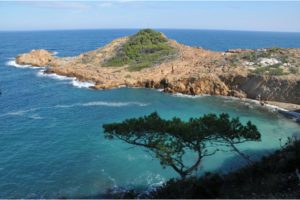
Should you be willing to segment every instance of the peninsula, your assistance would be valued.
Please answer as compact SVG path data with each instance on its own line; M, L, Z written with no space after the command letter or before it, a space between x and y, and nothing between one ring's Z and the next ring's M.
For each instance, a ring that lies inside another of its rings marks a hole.
M131 36L115 39L104 47L72 57L55 57L52 52L45 50L36 50L16 56L16 63L23 65L31 65L37 67L46 67L45 73L52 73L77 78L82 81L90 81L95 83L93 89L107 89L124 86L131 87L141 87L161 89L165 92L174 93L181 93L191 95L204 94L230 96L254 99L268 102L294 110L300 109L300 48L286 48L242 49L229 50L225 52L216 52L197 47L188 46L169 39L161 33L150 29L144 29ZM288 107L286 103L290 103Z

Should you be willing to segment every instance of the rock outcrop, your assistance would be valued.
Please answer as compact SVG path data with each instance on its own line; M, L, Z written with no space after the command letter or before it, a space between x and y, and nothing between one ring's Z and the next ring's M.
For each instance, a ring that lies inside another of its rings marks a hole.
M38 67L43 66L48 66L54 60L53 53L49 51L41 49L39 50L33 50L29 53L23 54L16 57L16 62L21 65L30 65Z
M92 81L96 83L93 89L107 89L122 86L135 87L162 88L165 92L191 94L189 95L204 94L231 96L255 99L266 101L275 101L300 104L300 76L299 69L300 49L296 49L244 50L230 50L228 54L220 52L215 52L196 47L192 47L180 44L175 41L168 39L168 44L177 51L176 56L152 67L146 68L139 71L131 71L127 65L115 67L109 67L105 66L105 62L113 56L117 55L122 46L127 42L129 37L123 37L115 40L102 48L73 57L61 58L53 57L53 53L46 50L34 50L28 53L17 56L16 61L19 64L24 64L39 67L47 67L46 73L56 73L62 75L76 77L81 80L86 81ZM262 71L260 67L256 67L255 63L266 56L275 57L280 61L274 66L264 66L263 74L256 73L258 68ZM268 75L275 70L277 73L284 72L284 74ZM286 73L293 68L294 73ZM285 66L292 66L290 69ZM248 63L252 63L250 68ZM283 63L284 65L276 66ZM278 50L278 58L276 53ZM280 71L276 70L284 68Z
M227 85L231 86L231 89L234 90L243 92L247 98L256 99L266 101L274 101L285 102L289 103L300 104L300 81L297 77L292 78L288 78L272 76L246 75L248 76L234 76L228 77L224 77L224 80Z

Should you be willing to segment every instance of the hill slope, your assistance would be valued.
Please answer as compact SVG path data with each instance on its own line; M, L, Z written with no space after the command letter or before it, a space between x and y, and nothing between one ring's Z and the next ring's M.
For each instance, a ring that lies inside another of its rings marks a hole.
M140 70L144 68L151 67L171 58L175 56L176 50L166 43L169 41L160 33L150 29L146 29L140 31L134 35L130 37L128 41L122 46L112 58L108 59L105 63L106 66L120 66L129 65L129 70L133 71Z
M178 92L191 95L200 94L206 94L232 96L243 98L259 99L265 101L275 101L300 104L300 49L283 49L277 48L250 50L230 50L226 52L215 52L196 47L192 47L181 44L167 38L162 33L147 29L140 31L134 35L117 39L102 48L87 52L74 57L62 58L53 57L50 52L43 50L35 50L25 54L19 55L16 60L18 64L28 64L42 67L47 66L47 73L55 73L67 76L73 76L84 81L91 81L95 82L94 89L108 89L125 85L129 87L138 87L161 88L166 92Z

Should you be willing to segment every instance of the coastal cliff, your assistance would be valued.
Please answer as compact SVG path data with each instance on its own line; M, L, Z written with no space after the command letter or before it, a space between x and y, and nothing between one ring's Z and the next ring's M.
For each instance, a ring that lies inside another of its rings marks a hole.
M93 89L106 89L123 86L134 87L142 87L162 89L166 92L173 93L180 93L193 95L204 94L231 96L254 99L265 101L276 101L296 104L300 104L300 49L289 49L275 48L251 50L229 50L226 52L215 52L196 47L192 47L181 44L167 38L163 34L147 29L139 32L134 35L117 39L102 48L87 52L74 57L60 58L54 57L52 53L46 50L34 50L28 53L22 54L16 57L16 63L31 65L38 67L46 67L45 73L54 73L66 76L76 77L80 80L85 81L91 81L95 83Z

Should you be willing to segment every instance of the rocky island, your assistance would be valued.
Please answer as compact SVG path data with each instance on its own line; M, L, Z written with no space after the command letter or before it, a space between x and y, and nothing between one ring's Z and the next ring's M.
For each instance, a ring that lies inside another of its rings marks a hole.
M203 94L230 96L254 99L269 102L293 110L300 109L300 49L292 48L242 49L229 50L225 52L216 52L197 47L193 47L181 44L164 36L163 34L150 29L145 29L131 36L116 39L104 47L72 57L61 58L53 56L53 53L46 50L34 50L16 57L16 63L23 65L31 65L37 67L46 67L45 73L52 73L77 78L82 81L91 81L95 83L93 89L108 89L122 86L133 87L141 87L161 89L166 92L173 93L180 93L192 95Z

